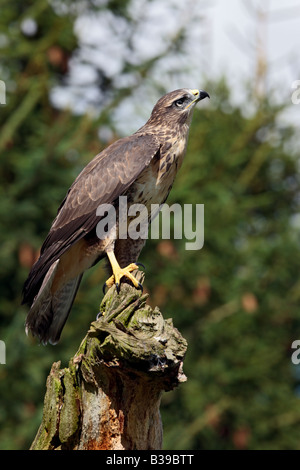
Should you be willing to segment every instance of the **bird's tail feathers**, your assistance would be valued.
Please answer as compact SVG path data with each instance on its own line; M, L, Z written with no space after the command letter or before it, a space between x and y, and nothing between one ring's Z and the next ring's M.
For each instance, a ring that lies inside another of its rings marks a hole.
M59 259L52 264L45 277L38 293L31 307L26 319L25 328L27 335L30 331L34 336L37 336L43 344L49 343L56 344L59 340L63 328L67 319L82 278L82 274L73 279L69 280L62 288L53 294L51 289L58 267Z

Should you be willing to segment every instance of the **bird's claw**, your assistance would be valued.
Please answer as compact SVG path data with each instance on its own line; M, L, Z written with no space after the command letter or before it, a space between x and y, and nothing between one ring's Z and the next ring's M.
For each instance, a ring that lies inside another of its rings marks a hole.
M140 266L144 269L146 269L146 267L144 266L145 265L139 262L138 262L134 264L138 265L136 266Z
M96 316L96 321L98 321L103 315L101 311L100 310Z
M140 290L141 290L142 293L143 291L143 287L141 283L139 281L138 283L138 287L136 287Z
M141 283L131 274L131 272L137 270L140 265L145 269L145 266L141 263L131 263L131 264L124 268L119 268L114 271L112 276L107 280L103 286L103 293L105 294L106 287L111 288L114 284L116 287L117 293L121 292L120 291L121 278L125 276L127 278L131 281L134 286L135 287L143 292L143 287Z

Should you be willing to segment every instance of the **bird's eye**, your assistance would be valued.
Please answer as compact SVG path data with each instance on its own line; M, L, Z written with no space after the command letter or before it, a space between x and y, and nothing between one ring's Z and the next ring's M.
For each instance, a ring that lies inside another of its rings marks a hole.
M184 99L179 99L175 101L174 104L176 107L182 107L184 103Z

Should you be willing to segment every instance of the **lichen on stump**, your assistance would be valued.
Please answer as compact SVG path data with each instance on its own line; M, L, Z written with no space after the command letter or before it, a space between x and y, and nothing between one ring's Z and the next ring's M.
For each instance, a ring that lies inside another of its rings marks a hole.
M44 402L44 411L42 423L30 449L79 449L127 450L162 449L162 427L159 410L162 392L171 390L186 379L182 369L187 344L170 319L165 320L157 307L153 309L146 303L148 295L123 282L119 294L114 286L106 293L101 304L98 319L92 323L88 332L74 357L70 360L68 368L60 369L60 363L54 363L47 380L47 389ZM143 283L143 274L139 271L135 276Z

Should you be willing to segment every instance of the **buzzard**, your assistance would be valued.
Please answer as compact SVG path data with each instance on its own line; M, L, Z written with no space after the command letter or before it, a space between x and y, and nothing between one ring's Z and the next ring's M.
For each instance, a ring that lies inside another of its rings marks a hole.
M167 198L185 154L189 130L194 106L199 101L209 96L207 92L201 90L179 89L164 95L156 104L147 123L131 136L120 139L109 146L94 158L80 173L68 191L59 209L41 249L40 257L33 266L23 289L23 302L29 305L30 309L26 319L26 330L39 338L42 343L57 343L73 303L83 274L86 270L107 256L110 263L111 275L105 286L119 285L123 277L129 279L137 289L141 287L131 272L138 269L137 261L146 239L141 237L137 239L119 237L119 218L111 229L105 236L99 237L96 230L98 223L104 218L97 210L99 206L110 205L117 208L120 196L126 197L128 205L139 203L149 208L151 204L163 204Z

